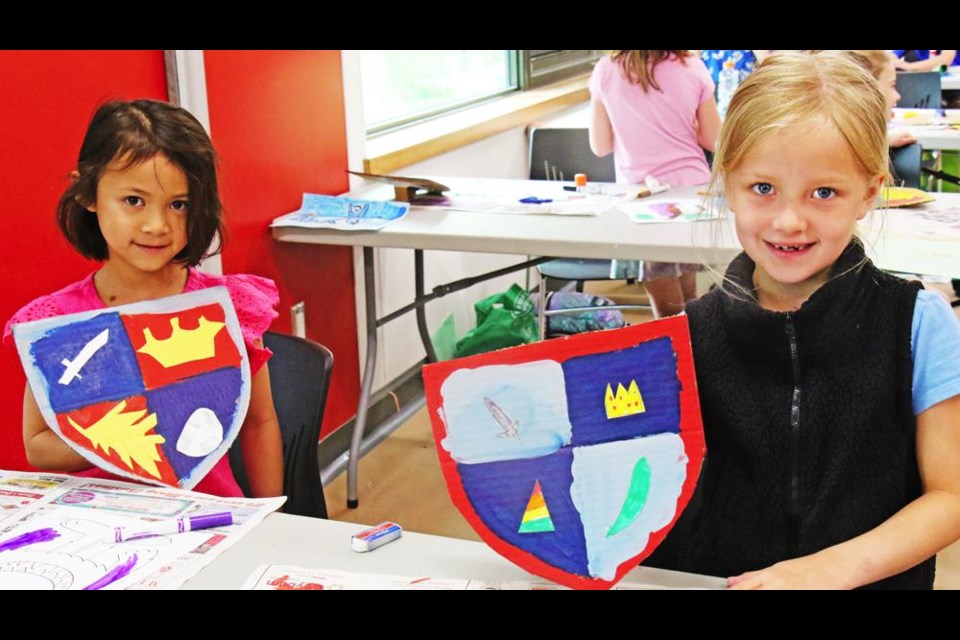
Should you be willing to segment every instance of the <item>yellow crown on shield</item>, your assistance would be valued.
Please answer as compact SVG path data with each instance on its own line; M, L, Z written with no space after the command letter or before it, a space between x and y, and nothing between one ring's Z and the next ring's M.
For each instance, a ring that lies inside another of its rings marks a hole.
M606 388L605 400L606 414L608 419L620 418L645 412L645 406L637 384L634 379L630 384L629 389L625 389L622 383L618 383L616 395L615 396L609 383Z
M170 338L161 341L156 339L149 328L144 329L145 344L136 351L154 357L165 369L189 362L207 359L213 357L216 352L214 339L226 323L211 321L201 316L198 326L195 330L184 330L180 328L180 319L175 317L170 320L172 331Z

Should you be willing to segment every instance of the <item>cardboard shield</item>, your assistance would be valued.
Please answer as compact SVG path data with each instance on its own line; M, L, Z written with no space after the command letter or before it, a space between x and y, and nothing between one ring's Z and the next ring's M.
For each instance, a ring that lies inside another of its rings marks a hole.
M695 487L705 450L687 318L677 317L618 330L593 332L431 365L424 369L427 401L443 472L452 500L477 532L496 551L528 571L572 588L608 589L657 547L687 504Z
M109 472L143 482L191 489L228 450L240 429L248 406L251 386L249 365L238 320L226 288L218 287L166 298L14 325L13 334L27 378L42 415L52 430L92 464Z

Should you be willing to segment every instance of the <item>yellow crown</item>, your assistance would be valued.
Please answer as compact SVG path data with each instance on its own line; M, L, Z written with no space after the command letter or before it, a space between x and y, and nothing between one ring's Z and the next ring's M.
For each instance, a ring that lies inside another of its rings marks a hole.
M606 389L605 400L606 414L608 419L614 419L639 414L645 412L645 406L637 384L635 380L632 380L629 389L625 389L621 383L618 383L617 391L615 397L609 382Z
M145 344L137 351L155 358L165 369L190 362L212 358L216 352L214 339L226 323L210 321L201 316L197 329L188 331L180 329L180 319L175 317L170 320L172 331L170 338L162 341L155 339L149 327L144 331Z

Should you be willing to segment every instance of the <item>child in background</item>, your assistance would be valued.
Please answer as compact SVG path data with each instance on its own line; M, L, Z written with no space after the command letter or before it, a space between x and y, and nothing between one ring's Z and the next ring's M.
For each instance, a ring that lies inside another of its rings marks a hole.
M195 270L221 228L222 205L218 194L215 151L203 127L188 111L162 102L139 100L105 103L94 114L83 141L76 168L58 206L58 225L69 243L84 257L103 262L99 270L63 289L35 300L18 311L5 327L4 343L12 343L11 325L21 322L149 300L216 286L226 286L236 309L250 361L252 384L250 404L240 435L244 459L253 495L274 496L282 493L282 447L266 364L271 352L263 347L261 338L277 314L278 293L272 281L250 275L214 276ZM23 434L29 464L41 469L74 472L84 476L109 477L64 443L45 423L28 384L24 393ZM225 454L194 489L221 496L243 496Z
M944 72L947 68L960 66L960 50L893 50L896 68L902 70L910 72L937 71ZM954 90L942 90L942 106L946 108L960 108L960 91Z
M702 62L695 56L684 50L637 50L633 51L615 51L598 63L590 80L592 115L590 130L590 146L598 157L614 152L617 182L641 185L648 175L673 186L705 184L711 176L703 150L713 150L720 123L712 80ZM696 297L696 265L644 261L643 281L657 318L682 312L684 302Z
M960 57L957 50L893 50L892 52L895 57L895 65L897 69L914 72L937 71L943 68L960 64Z
M747 78L733 99L719 139L713 167L715 192L722 191L732 213L743 252L731 264L720 287L687 306L708 452L699 486L700 504L684 513L671 542L679 569L728 577L732 588L848 588L866 585L899 588L931 588L937 552L960 538L960 327L942 297L877 269L866 256L856 225L871 209L887 175L886 101L871 76L842 52L815 54L782 53L772 57Z
M896 88L896 79L895 58L890 52L883 50L852 50L847 53L852 55L855 61L869 71L876 79L886 101L886 111L888 115L888 119L893 117L893 109L901 98ZM916 142L916 137L906 128L888 129L888 142L890 147L897 148Z

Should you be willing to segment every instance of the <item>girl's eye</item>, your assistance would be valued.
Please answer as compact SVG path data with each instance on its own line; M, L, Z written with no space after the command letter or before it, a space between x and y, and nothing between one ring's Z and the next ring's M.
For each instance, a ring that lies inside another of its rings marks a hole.
M176 200L171 203L171 208L177 211L186 211L188 206L187 201L181 200Z
M769 183L764 182L760 182L752 185L752 189L754 193L765 196L773 193L773 186Z
M143 204L143 200L138 196L131 196L133 195L123 198L127 205L134 206L139 206Z
M814 197L817 199L822 199L824 200L832 198L835 194L834 189L827 187L818 187L814 192Z

